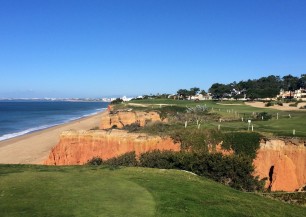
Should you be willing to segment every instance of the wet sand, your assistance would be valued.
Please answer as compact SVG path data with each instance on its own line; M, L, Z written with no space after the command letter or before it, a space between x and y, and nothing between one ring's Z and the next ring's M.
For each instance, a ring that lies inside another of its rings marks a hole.
M64 131L72 129L77 130L88 130L95 127L99 126L101 118L104 112L95 115L80 119L64 124L53 127L21 136L14 138L8 140L0 141L0 164L42 164L43 162L48 156L52 148L58 143L60 134Z

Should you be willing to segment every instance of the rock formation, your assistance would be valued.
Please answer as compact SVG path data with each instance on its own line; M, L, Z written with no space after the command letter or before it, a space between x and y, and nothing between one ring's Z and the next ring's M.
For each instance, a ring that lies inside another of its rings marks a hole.
M141 126L143 126L148 122L162 121L161 120L160 115L156 112L143 112L139 111L135 112L136 111L123 110L125 111L121 111L106 113L102 116L101 120L100 129L107 129L115 127L116 128L121 128L127 125L134 124L132 123L137 123Z
M167 150L180 151L180 144L174 143L171 138L162 138L158 136L149 136L145 134L135 133L129 133L123 130L114 130L82 131L67 131L62 133L59 143L53 149L45 163L49 165L74 165L83 164L94 157L100 157L104 160L121 155L128 152L135 151L138 156L142 153L153 150ZM253 162L255 167L254 175L258 175L260 179L267 178L266 187L274 191L294 191L306 185L306 145L304 141L298 141L277 139L271 140L262 140L256 157ZM103 114L100 127L102 129L108 129L114 127L121 128L130 124L137 123L142 126L151 121L161 121L159 114L155 112L142 112L124 111L114 112L110 110ZM223 150L220 143L215 148L209 147L209 151L222 153L224 155L229 155L233 154L233 150Z
M267 178L266 184L266 188L270 188L272 192L273 191L294 191L302 187L306 184L306 149L304 141L293 141L277 139L272 140L265 140L261 141L260 148L257 153L256 159L254 161L255 171L255 175L257 175L261 178Z
M97 131L66 131L61 134L60 141L52 150L48 158L44 163L48 165L80 165L85 163L94 157L99 157L104 160L121 155L128 152L135 151L137 156L138 156L142 153L154 150L167 150L180 151L180 144L174 143L171 138L162 138L158 136L149 136L145 134L135 133L131 133L121 130L112 130L108 131L102 130Z

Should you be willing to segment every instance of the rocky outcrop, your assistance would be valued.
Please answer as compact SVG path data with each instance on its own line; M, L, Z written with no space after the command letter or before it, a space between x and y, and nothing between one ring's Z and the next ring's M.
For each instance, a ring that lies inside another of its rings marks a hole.
M141 126L145 126L146 123L150 122L161 121L160 115L156 112L151 112L131 111L128 110L124 111L112 111L102 116L101 120L100 129L118 128L122 128L127 125L129 125L135 123L139 124Z
M272 140L265 140L261 141L260 148L257 153L256 159L254 161L255 171L255 175L258 175L261 179L266 177L266 188L270 188L272 192L273 191L294 191L302 187L306 184L306 149L304 141L283 140L279 139Z
M137 156L138 156L142 153L154 150L167 150L180 151L180 144L176 143L175 144L171 138L162 138L158 136L149 136L145 134L135 133L131 133L121 130L111 130L109 131L99 130L97 131L66 131L61 134L60 141L52 150L48 158L44 163L48 165L80 165L85 163L94 157L99 157L104 160L121 155L128 152L135 151Z

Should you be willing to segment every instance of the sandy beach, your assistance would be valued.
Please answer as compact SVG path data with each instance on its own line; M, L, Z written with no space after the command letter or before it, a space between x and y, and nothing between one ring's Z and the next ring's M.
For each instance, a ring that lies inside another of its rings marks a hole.
M99 126L101 118L103 112L95 115L80 119L64 124L53 127L40 131L35 132L18 137L6 140L0 142L0 164L38 164L42 163L48 156L52 148L58 143L60 134L64 131L72 129L77 130L88 130L97 126Z

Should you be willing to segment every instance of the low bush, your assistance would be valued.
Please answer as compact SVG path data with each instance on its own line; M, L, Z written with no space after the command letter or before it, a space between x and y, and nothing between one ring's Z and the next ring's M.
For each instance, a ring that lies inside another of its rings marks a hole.
M266 121L271 119L272 117L272 115L266 112L261 112L256 115L256 120L262 120Z
M123 102L123 100L119 98L114 99L116 100L111 101L111 104L119 104Z
M277 105L282 106L283 106L283 103L279 101L277 101Z
M99 157L93 157L92 159L88 160L86 164L89 165L97 166L102 164L103 162L103 160Z
M139 160L139 165L143 167L156 168L169 169L173 169L178 167L177 162L178 164L178 160L177 158L178 154L174 152L170 151L163 151L155 150L157 151L148 152L141 154L141 156Z
M159 113L162 120L169 117L170 116L177 115L175 114L182 113L186 113L186 108L178 106L166 106L164 107L158 108L157 110Z
M290 98L284 99L285 104L286 103L294 102L298 101L294 98L292 97Z
M264 194L264 196L268 197L272 197L287 203L300 205L305 206L306 204L306 192L288 192L290 193L282 192L278 192L276 193Z
M202 130L187 128L188 129L183 128L185 129L181 129L173 131L170 136L175 142L179 142L181 145L181 149L186 150L188 150L206 152L208 151L208 144L216 144L222 141L222 137L220 137L220 133L214 130Z
M136 166L138 165L138 161L137 161L135 152L129 152L127 153L126 153L117 157L112 158L107 160L103 162L103 164L111 166Z
M158 122L150 122L145 125L141 130L141 132L147 133L152 135L156 135L163 136L168 134L169 130L171 127L172 126L166 123L160 122L156 121Z
M121 129L126 130L130 132L136 132L138 129L139 131L140 125L139 123L131 123L133 124L126 125Z
M290 107L297 107L299 102L297 102L289 104Z
M224 133L222 137L223 137L223 141L222 146L225 149L233 149L236 155L244 155L248 156L252 159L256 158L256 153L260 146L260 134L252 132L253 133L243 132L231 132L229 133Z
M224 184L240 190L246 191L263 190L263 183L256 177L251 176L254 170L251 158L243 156L234 155L230 156L224 156L218 153L215 154L211 154L203 152L175 152L167 151L163 152L159 151L153 151L151 152L145 153L140 156L140 166L145 167L168 169L180 169L190 171L198 175L207 177Z
M268 102L264 105L267 107L273 106L275 104L271 102Z

